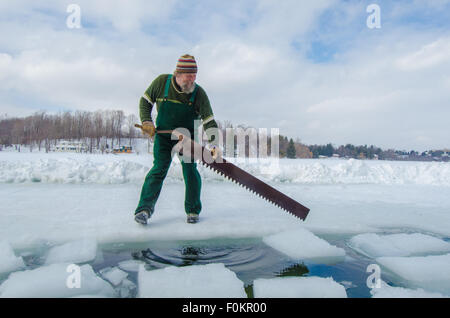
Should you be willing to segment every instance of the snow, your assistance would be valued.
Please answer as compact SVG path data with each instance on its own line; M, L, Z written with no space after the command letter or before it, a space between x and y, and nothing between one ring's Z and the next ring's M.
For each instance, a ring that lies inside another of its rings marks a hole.
M425 235L420 233L406 234L402 233L386 235L380 235L373 233L368 233L355 236L350 240L349 245L350 246L357 251L369 257L373 258L385 256L414 256L425 255L435 253L442 253L450 251L450 243L429 235Z
M279 160L275 158L226 158L231 162L254 175L270 182L296 183L303 184L344 184L425 185L450 186L450 164L443 162L412 162L390 161L315 159L283 159ZM146 172L151 168L153 161L153 156L149 154L129 154L111 155L50 152L50 153L35 152L27 153L21 152L4 151L0 153L0 182L7 183L39 182L48 183L89 183L108 184L141 183ZM174 157L173 168L167 177L182 181L181 165L177 157ZM220 176L206 168L199 166L200 171L206 180L223 180Z
M218 263L211 263L213 264L178 267L171 266L161 269L146 271L144 265L140 267L138 279L139 291L139 297L144 298L247 298L243 282L238 279L235 273L226 268L224 264Z
M422 288L429 291L441 293L446 295L450 295L450 254L443 255L438 255L415 257L380 257L375 260L385 269L391 272L395 275L394 280L400 284L404 283L413 288Z
M91 261L95 259L97 254L97 244L96 240L90 239L82 239L51 248L48 253L45 264L60 263L85 263Z
M21 269L25 267L22 257L17 257L14 252L10 244L6 241L0 241L0 275Z
M341 248L336 247L330 244L326 241L316 236L306 229L300 228L299 229L287 231L264 237L263 242L275 249L285 254L294 259L299 260L319 261L323 263L335 263L343 260L345 256L345 251Z
M66 284L71 278L72 272L67 270L71 264L65 264L54 264L45 266L35 269L16 272L12 273L0 286L0 297L8 298L13 297L36 298L71 297L85 295L90 295L104 297L112 297L115 295L112 286L100 278L95 274L91 266L87 264L80 266L80 289L75 285Z
M319 277L285 277L283 278L259 279L254 281L253 287L254 297L257 298L348 298L344 286L337 283L330 277L325 278Z
M390 286L383 281L381 281L381 288L374 288L371 290L372 298L440 298L447 297L439 293L432 292L428 292L420 288L416 289L412 289L400 287L394 287Z

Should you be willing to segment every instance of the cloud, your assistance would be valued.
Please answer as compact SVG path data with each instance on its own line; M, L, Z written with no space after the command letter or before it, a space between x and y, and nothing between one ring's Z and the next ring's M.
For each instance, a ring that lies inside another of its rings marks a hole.
M230 1L226 3L213 1L132 1L80 1L83 28L78 30L65 27L67 1L32 2L19 0L7 4L0 2L0 93L1 113L15 111L25 116L47 104L52 108L94 110L101 108L121 108L127 113L136 113L140 95L159 73L172 73L179 55L190 52L197 58L199 66L198 82L205 88L212 103L216 118L263 128L280 128L280 132L308 143L365 143L388 147L426 148L448 146L449 131L445 119L449 117L448 103L450 99L449 30L441 27L448 1L416 1L405 7L406 2L380 2L383 28L372 31L365 26L367 15L364 3L348 1ZM427 22L423 19L411 19L420 10L436 18Z

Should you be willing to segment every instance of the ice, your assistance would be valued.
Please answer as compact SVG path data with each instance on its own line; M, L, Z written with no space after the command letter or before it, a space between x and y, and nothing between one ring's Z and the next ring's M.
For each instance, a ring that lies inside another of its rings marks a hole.
M17 257L14 252L10 244L6 241L0 241L0 275L4 274L21 269L25 267L22 257Z
M125 271L134 272L138 272L140 267L140 265L144 264L144 262L136 260L128 260L120 262L119 261L118 266L119 268Z
M316 236L306 229L298 228L298 229L287 231L272 235L263 238L264 243L296 260L307 260L326 263L332 263L344 260L345 252L342 248L339 248L330 244L326 241Z
M95 259L97 254L97 244L96 240L92 239L82 239L51 248L48 253L45 264L60 263L84 263L89 262Z
M247 297L244 289L244 283L238 279L235 273L226 268L223 264L219 263L215 264L186 266L184 267L176 267L172 266L161 269L148 271L141 265L138 276L138 281L139 297L144 298L243 298Z
M97 276L90 265L86 264L79 267L80 278L73 276L78 273L70 268L71 264L53 264L40 267L36 269L17 272L12 273L0 286L0 297L40 298L55 297L59 298L86 295L95 295L105 297L114 297L115 293L111 285ZM78 280L80 284L78 289L76 283Z
M134 296L136 291L137 287L133 282L127 279L124 279L121 283L119 287L117 288L119 293L119 296L122 298L130 298Z
M127 273L123 271L116 267L109 267L103 269L99 271L102 277L108 281L114 286L117 286L122 283L122 282L128 275Z
M450 295L450 254L444 254L446 255L414 257L380 257L375 260L385 269L395 274L394 281L398 284L405 284L409 287L416 288L422 288L428 291L442 293L446 295Z
M60 262L99 264L100 247L118 243L122 244L165 241L214 240L252 238L268 240L273 239L293 257L319 263L331 263L344 260L343 245L352 237L349 245L364 254L373 258L403 256L415 257L449 252L446 248L450 234L450 163L432 162L406 162L355 160L332 160L300 159L260 160L254 163L237 159L229 159L240 167L311 209L305 223L199 164L199 171L202 177L202 211L198 225L187 224L184 209L185 190L180 162L174 159L153 215L146 227L135 224L133 216L144 179L153 162L153 155L102 155L32 152L15 153L3 150L0 154L0 241L7 241L14 253L14 258L5 255L5 247L0 248L1 266L7 264L6 259L17 259L19 255L32 255L25 260L41 260L42 252L53 246L53 250L44 261L48 263ZM63 245L93 239L98 244L96 261L88 250L68 249L64 252ZM432 282L446 287L448 272L431 269ZM141 263L124 261L117 265L120 269L129 272L137 272ZM405 281L397 276L399 286L422 288L427 291L435 291L422 284L410 285L414 280ZM288 233L295 233L300 227L303 232L293 237ZM395 234L391 233L424 233L428 234ZM120 289L126 280L115 288ZM134 294L124 289L124 294Z
M281 278L261 279L256 279L253 284L254 298L346 298L347 296L345 288L336 282L330 277L326 278L318 277L285 277Z
M361 253L369 257L373 258L385 256L417 256L435 253L442 253L450 251L450 243L447 242L432 236L426 235L420 233L406 234L379 235L374 233L367 233L358 235L352 238L349 243L349 246Z
M390 286L383 281L381 281L381 288L373 288L370 292L373 298L440 298L447 297L439 293L428 292L420 288L416 289L411 289L400 287L396 287Z

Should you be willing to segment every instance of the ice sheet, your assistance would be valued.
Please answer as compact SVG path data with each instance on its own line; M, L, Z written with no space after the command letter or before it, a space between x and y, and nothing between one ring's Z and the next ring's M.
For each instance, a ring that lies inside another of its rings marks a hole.
M25 268L25 265L22 258L15 255L14 251L11 246L7 241L0 241L0 275L9 273L10 272Z
M382 266L382 270L385 269L395 274L394 280L400 285L406 284L407 287L416 288L422 288L428 291L442 293L446 295L450 295L450 254L444 254L446 255L415 257L380 257L375 260Z
M368 233L355 236L349 242L349 246L361 253L365 255L373 258L385 256L417 256L438 253L444 253L450 251L450 243L432 236L419 233L407 234L402 233L398 234L384 235L380 235L373 233Z
M181 267L174 267L172 266L161 269L148 271L141 265L138 276L138 281L139 297L144 298L156 298L160 297L165 298L243 298L247 297L244 289L244 283L238 279L235 273L226 268L223 264L210 264L206 265L197 265Z
M253 284L254 298L347 298L345 287L337 283L330 277L326 278L316 277L286 277L282 278L262 279L255 280Z
M296 260L305 260L316 261L324 263L332 263L344 260L345 252L342 248L339 248L330 244L326 241L316 236L308 230L299 227L298 229L287 231L272 235L263 238L264 243Z
M72 297L82 295L96 295L106 297L114 297L115 293L111 285L97 276L94 272L91 266L87 264L80 266L80 276L75 278L76 272L71 268L71 264L54 264L45 266L35 269L16 272L12 273L0 286L0 297L12 297L41 298L54 297L58 298L67 297ZM80 281L79 289L75 282Z

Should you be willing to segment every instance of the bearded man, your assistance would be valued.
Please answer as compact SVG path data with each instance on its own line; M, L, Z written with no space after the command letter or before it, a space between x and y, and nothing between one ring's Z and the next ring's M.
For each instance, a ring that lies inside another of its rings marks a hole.
M201 119L214 155L219 151L215 138L217 126L208 97L203 88L196 84L197 64L194 57L186 54L179 58L174 73L160 75L153 81L140 100L139 111L142 124L142 130L151 137L155 136L153 149L154 159L153 166L147 175L142 188L139 202L135 212L135 221L145 225L154 212L156 203L161 191L163 182L166 176L172 160L172 149L178 141L172 140L170 133L156 133L160 131L173 130L177 128L186 128L194 137L194 121ZM201 188L201 178L195 162L185 162L181 160L182 169L185 186L185 197L184 206L188 223L197 223L202 207L200 198ZM155 104L157 109L156 128L151 116L152 110Z

